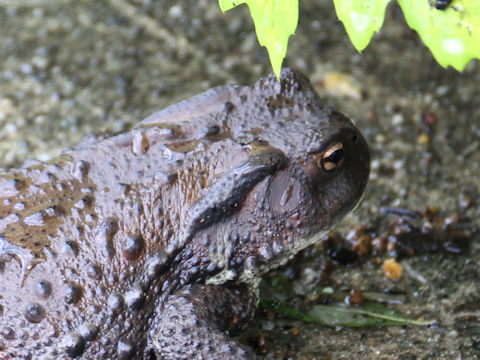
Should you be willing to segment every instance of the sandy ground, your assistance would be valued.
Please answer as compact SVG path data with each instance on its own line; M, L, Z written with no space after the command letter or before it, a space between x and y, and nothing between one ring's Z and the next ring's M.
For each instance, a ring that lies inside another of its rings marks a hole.
M246 9L237 9L223 16L214 1L82 0L0 0L0 165L7 168L21 165L26 158L49 159L90 132L121 131L158 109L214 86L229 83L248 84L271 72L265 50L258 46ZM395 7L389 10L385 27L363 54L356 53L336 17L331 2L307 1L301 3L301 17L296 36L291 39L286 65L307 73L327 102L351 117L362 130L370 144L372 153L372 175L362 207L342 223L340 229L344 232L372 218L382 219L381 206L421 211L430 206L443 213L459 213L471 219L470 226L479 226L480 161L480 68L478 62L471 63L463 74L439 66L415 34L405 26L401 13ZM348 267L336 265L326 281L336 289L393 290L405 294L406 300L399 310L412 316L438 320L434 326L348 329L313 326L277 316L272 320L260 313L255 323L265 344L258 348L266 358L313 359L480 359L480 240L473 236L466 254L457 255L440 252L403 259L404 274L397 283L385 279L380 265L382 258L356 263ZM289 265L297 276L292 279L307 288L315 287L318 276L320 269L310 257L315 251L303 256L301 263ZM433 119L431 127L424 124Z

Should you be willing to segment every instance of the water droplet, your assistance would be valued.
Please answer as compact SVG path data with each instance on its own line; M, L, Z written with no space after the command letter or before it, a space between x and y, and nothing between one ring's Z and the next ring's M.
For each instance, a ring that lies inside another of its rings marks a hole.
M42 321L45 315L45 311L43 307L40 304L36 303L28 303L24 310L24 315L27 320L32 323L38 323Z
M138 156L143 154L146 153L149 147L149 141L143 131L138 131L134 133L132 141L132 152L136 155Z
M123 256L128 260L134 260L138 258L143 251L143 250L145 246L145 242L142 236L140 235L129 235L124 241L122 249Z
M50 282L46 280L41 280L37 282L36 282L34 286L34 293L41 298L45 299L49 297L51 295L52 291L52 286Z
M70 283L67 287L65 291L65 299L66 303L70 304L74 304L78 302L81 298L83 294L83 289L81 286L76 284Z
M135 345L130 341L126 339L122 339L118 342L117 351L117 355L119 360L129 360L133 358L135 354Z
M85 339L77 333L72 333L74 334L69 335L65 338L63 343L64 343L66 353L71 357L74 358L81 356L85 350Z

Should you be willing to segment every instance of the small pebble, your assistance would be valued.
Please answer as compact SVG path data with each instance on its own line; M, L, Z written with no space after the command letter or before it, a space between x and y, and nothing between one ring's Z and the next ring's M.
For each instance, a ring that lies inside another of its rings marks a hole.
M388 259L383 262L383 269L384 275L387 279L396 281L400 279L402 275L403 269L402 265L395 260L393 259Z

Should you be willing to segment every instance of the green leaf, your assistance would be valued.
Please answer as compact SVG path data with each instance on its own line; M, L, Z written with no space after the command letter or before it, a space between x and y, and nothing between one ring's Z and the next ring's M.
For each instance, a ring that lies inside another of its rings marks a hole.
M286 55L289 37L294 34L298 23L298 0L219 0L220 9L224 12L238 5L245 3L247 4L254 22L258 40L261 46L266 46L274 73L279 77L280 75L282 62Z
M334 0L335 9L338 17L343 23L346 30L351 41L359 53L368 45L374 33L379 31L382 26L384 21L386 8L390 0L361 0L357 1L345 0ZM424 0L427 4L428 0Z
M334 294L329 294L332 303L328 305L317 305L313 306L305 313L288 305L284 302L278 299L272 300L261 299L260 302L262 307L291 318L305 322L325 326L365 327L374 326L396 326L409 325L424 326L431 325L434 321L415 320L407 317L398 312L383 305L375 301L365 300L359 307L347 306L344 301L345 294L336 293ZM390 295L382 294L382 298L389 301L398 302L399 298L395 296L390 299ZM370 296L374 297L374 293L370 293Z
M219 1L219 5L222 12L225 12L243 3L244 3L244 1L224 0L217 0Z
M271 300L261 299L260 302L261 306L265 309L267 309L287 317L309 323L315 323L321 325L328 325L328 324L319 319L315 319L296 309L279 300Z
M437 61L444 67L451 66L459 71L463 70L470 60L476 58L480 58L480 0L454 0L445 10L439 10L430 5L430 1L404 0L398 0L399 3L405 15L406 20L409 26L415 30L432 53Z
M322 305L318 305L314 306L307 312L307 316L321 323L326 323L331 326L362 327L371 326L390 326L413 325L430 325L435 321L422 321L411 319L378 303L367 301L359 307L349 307L345 305L328 306Z

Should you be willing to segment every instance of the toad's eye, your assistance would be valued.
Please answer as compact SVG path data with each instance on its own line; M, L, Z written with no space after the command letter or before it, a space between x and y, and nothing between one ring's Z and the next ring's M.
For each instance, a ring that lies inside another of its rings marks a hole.
M339 142L326 149L321 158L318 162L317 165L327 172L330 172L341 166L344 160L344 149L342 143Z

